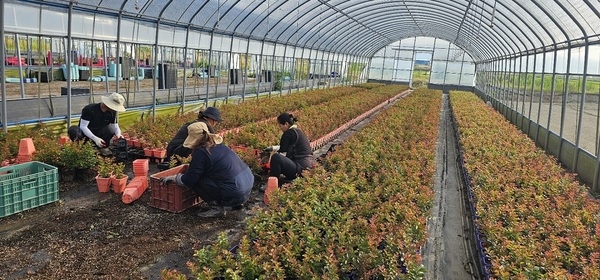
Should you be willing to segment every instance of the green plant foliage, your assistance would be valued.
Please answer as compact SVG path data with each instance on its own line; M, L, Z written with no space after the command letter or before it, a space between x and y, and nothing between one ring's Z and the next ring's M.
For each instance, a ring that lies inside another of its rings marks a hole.
M267 211L258 211L255 216L248 220L246 232L237 245L234 253L230 253L231 242L225 233L221 234L215 244L198 250L194 262L188 265L196 279L345 279L350 277L358 279L422 279L424 270L417 252L425 242L426 222L433 199L432 181L435 174L435 145L441 100L440 92L425 90L403 99L402 105L381 114L370 124L354 136L333 154L330 170L326 170L319 166L285 187L271 192L271 202ZM321 107L321 111L337 111L341 103L329 103L330 108ZM353 100L345 99L354 105Z
M464 164L471 180L476 213L479 217L478 224L486 240L486 250L491 260L491 272L494 279L600 279L600 234L600 204L590 197L588 190L576 180L576 174L565 171L557 160L537 147L534 141L471 92L451 92L449 96L460 137L460 143L464 156Z
M114 166L114 162L113 158L107 157L103 157L99 156L97 157L98 161L98 175L103 178L108 178L111 176L114 169L113 164Z
M63 145L60 150L58 157L58 166L63 168L65 170L89 169L96 166L98 162L97 151L95 147L91 142L78 141L76 142L68 142Z
M125 169L125 164L122 162L114 162L114 159L113 161L112 170L112 174L117 178L121 178L127 175L125 173L124 171Z

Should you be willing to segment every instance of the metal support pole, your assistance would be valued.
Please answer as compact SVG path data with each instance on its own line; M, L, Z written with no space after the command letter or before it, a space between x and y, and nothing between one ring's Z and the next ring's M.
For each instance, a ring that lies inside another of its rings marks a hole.
M67 44L66 67L67 73L67 110L66 115L67 113L67 127L70 127L72 122L71 114L72 110L71 106L72 106L71 84L72 76L71 57L72 59L72 23L73 1L69 1L68 17L68 21Z
M533 103L534 90L535 82L536 70L535 72L537 60L537 54L535 54L533 60L533 67L532 80L531 78L532 83L531 88L529 110L528 115L528 119L532 120L531 119L531 115ZM527 132L529 133L529 124ZM539 112L538 110L538 114L539 116Z
M6 133L8 129L7 106L6 82L3 77L0 81L1 86L2 106L2 127L4 132ZM0 65L0 76L5 77L6 71L4 62L6 61L5 52L5 33L4 35L5 25L3 21L0 25L0 39L4 42L0 44L0 58L2 62ZM0 15L4 15L5 2L4 0L0 0ZM4 21L4 18L1 20Z
M248 37L247 42L245 56L244 60L245 59L246 60L244 64L245 65L244 70L244 77L248 78L248 72L249 64L248 62L252 60L248 58L250 57L249 52L250 39ZM243 84L242 87L242 103L245 102L246 86L248 80L246 79ZM254 76L256 80L256 76L257 78L256 72Z
M119 93L119 74L120 72L124 79L125 78L121 66L122 68L122 63L125 58L126 57L121 56L120 51L121 53L121 31L122 15L122 11L120 11L118 15L117 28L117 35L115 65L115 92Z
M153 81L153 88L152 93L153 99L152 104L152 119L153 123L155 121L156 109L156 99L157 81L158 71L161 70L157 68L158 66L158 57L159 47L158 42L159 38L160 20L160 18L157 22L156 26L155 35L154 56L154 63L153 67L154 71L152 71L153 75L152 79ZM165 85L164 81L162 85ZM160 67L163 68L164 70L164 67ZM164 78L164 74L163 77L161 78Z
M562 153L562 143L564 139L564 125L566 113L566 108L568 99L569 91L569 85L570 71L571 73L570 66L571 64L572 50L569 42L567 58L567 64L565 64L569 66L567 69L564 84L564 91L562 101L561 115L560 124L560 131L559 135L560 139L560 144L559 144L557 157L559 160Z
M549 151L548 146L549 139L550 135L551 125L552 111L553 107L555 90L556 83L556 79L557 57L557 51L555 48L553 58L553 69L551 86L550 95L550 99L548 115L547 124L548 133L546 133L546 137L544 143L544 145L545 149ZM558 157L557 155L554 156Z
M448 72L448 65L450 62L450 60L448 59L450 56L450 47L449 45L446 58L446 60L447 58L445 67L444 72L443 87L442 85L443 90L445 89L447 80ZM429 82L431 82L431 74L429 78L430 79ZM414 57L413 60L414 62Z
M521 96L521 87L520 89L521 83L521 76L522 70L521 72L523 62L523 58L522 56L518 59L520 60L519 64L519 68L518 71L514 71L518 74L517 83L517 96L515 112L519 113L519 104Z
M18 34L15 34L14 37L15 39L16 53L18 64L19 73L19 77L20 81L19 80L21 98L25 98L24 89L24 79L21 53L20 42Z
M265 41L263 38L262 43L261 50L258 63L258 74L256 75L257 79L256 78L257 84L256 98L258 99L258 98L260 91L260 81L262 78L263 77L262 64L264 49ZM267 79L265 76L265 81L267 81Z
M190 26L188 25L186 32L185 44L183 58L184 62L183 77L182 94L181 109L181 113L185 112L185 102L187 83L187 71L188 67L187 62L188 50L189 40Z
M542 65L541 79L540 88L540 94L538 104L538 115L536 121L538 129L537 129L535 138L535 142L538 143L539 133L541 125L540 123L540 119L542 107L544 88L545 71L547 52L543 52ZM542 148L547 149L546 145ZM549 133L549 127L547 127L548 131Z
M106 42L102 41L103 57L103 61L104 73L107 78L109 75L108 61L107 48L109 52L111 50L106 46ZM105 79L105 87L107 92L110 92L110 85L108 79Z
M588 73L589 45L587 41L587 36L586 38L586 42L584 50L585 50L584 59L583 79L582 84L582 92L579 105L580 109L578 115L577 127L575 145L576 149L574 157L573 170L576 171L577 169L578 158L580 147L580 142L582 126L582 120L584 109L586 96L587 76Z
M233 35L231 35L229 51L229 69L227 85L226 90L227 88L226 98L225 103L228 104L231 90L230 88L232 84L233 84L233 90L235 93L235 84L233 83L231 82L238 82L237 69L234 64L233 45L234 40L235 40Z
M206 85L206 94L204 102L205 104L204 108L208 108L208 95L210 87L211 69L210 64L211 66L213 49L214 33L214 28L211 33L210 40L209 52L208 59L208 65L205 65L207 69L207 76L208 81ZM215 94L216 96L216 91Z

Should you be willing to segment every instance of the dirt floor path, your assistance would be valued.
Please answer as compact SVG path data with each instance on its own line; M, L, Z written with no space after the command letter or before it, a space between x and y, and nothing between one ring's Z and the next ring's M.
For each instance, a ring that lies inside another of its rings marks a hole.
M444 279L458 280L479 279L477 263L472 252L476 252L474 248L472 223L470 219L469 207L465 199L467 195L465 187L461 179L460 166L458 162L458 154L455 136L455 128L451 120L448 94L443 94L436 158L437 170L435 181L435 197L431 216L428 222L429 237L425 246L423 256L423 261L427 271L425 279L429 280Z
M98 193L94 182L89 180L81 183L61 183L61 193L60 201L0 219L0 279L160 279L160 271L165 268L176 269L185 273L187 271L186 262L192 259L194 250L198 248L213 243L218 233L225 231L234 240L242 234L246 218L252 215L254 207L263 207L262 194L256 188L252 192L250 201L243 209L229 213L223 218L204 219L195 215L206 206L198 205L179 213L172 213L151 207L148 191L138 200L129 205L122 203L120 194L112 193ZM158 172L156 165L150 164L150 174Z

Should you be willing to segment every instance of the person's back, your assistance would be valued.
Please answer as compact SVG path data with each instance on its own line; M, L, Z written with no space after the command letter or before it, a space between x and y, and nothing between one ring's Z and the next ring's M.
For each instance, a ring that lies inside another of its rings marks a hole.
M219 144L212 147L208 150L205 148L199 148L194 151L192 156L194 160L202 160L205 174L206 176L215 180L223 182L227 182L247 169L248 165L242 161L236 153L224 144Z
M196 122L188 126L188 136L182 146L193 150L190 163L186 173L167 176L163 178L163 182L175 181L180 186L190 187L195 193L212 207L210 210L197 214L202 217L213 217L223 215L229 210L225 208L238 209L248 200L254 183L254 176L248 166L239 157L236 153L224 144L222 136L209 132L207 125L202 122Z
M182 157L186 157L191 154L192 150L182 146L184 142L188 135L188 126L196 121L186 123L179 129L175 135L169 142L167 146L167 159L171 159L174 154L176 154Z
M295 126L284 133L280 142L281 152L286 152L286 157L298 162L301 163L302 168L306 168L312 166L313 156L313 152L311 147L310 142L304 132Z
M192 160L186 176L182 177L182 182L198 192L206 191L206 189L201 190L199 185L194 185L194 182L201 182L201 184L216 186L211 190L214 197L219 197L219 200L227 206L231 206L239 204L245 201L238 198L243 197L247 198L252 188L253 183L245 184L240 182L246 182L248 178L239 178L251 173L247 164L243 162L237 154L227 146L223 144L218 144L208 149L201 147L195 150L192 154ZM213 182L210 184L205 184L208 182Z

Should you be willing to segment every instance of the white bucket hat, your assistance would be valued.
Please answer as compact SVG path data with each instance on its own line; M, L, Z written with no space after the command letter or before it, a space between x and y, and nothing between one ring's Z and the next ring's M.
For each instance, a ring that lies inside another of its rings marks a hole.
M122 112L126 111L125 106L124 108L125 98L120 94L115 92L108 96L104 96L101 98L103 103L113 111Z
M207 126L205 122L196 122L188 125L188 135L183 144L184 147L192 149L194 145L202 135L205 131L212 140L213 140L215 144L220 144L223 142L223 138L219 135L210 133Z

